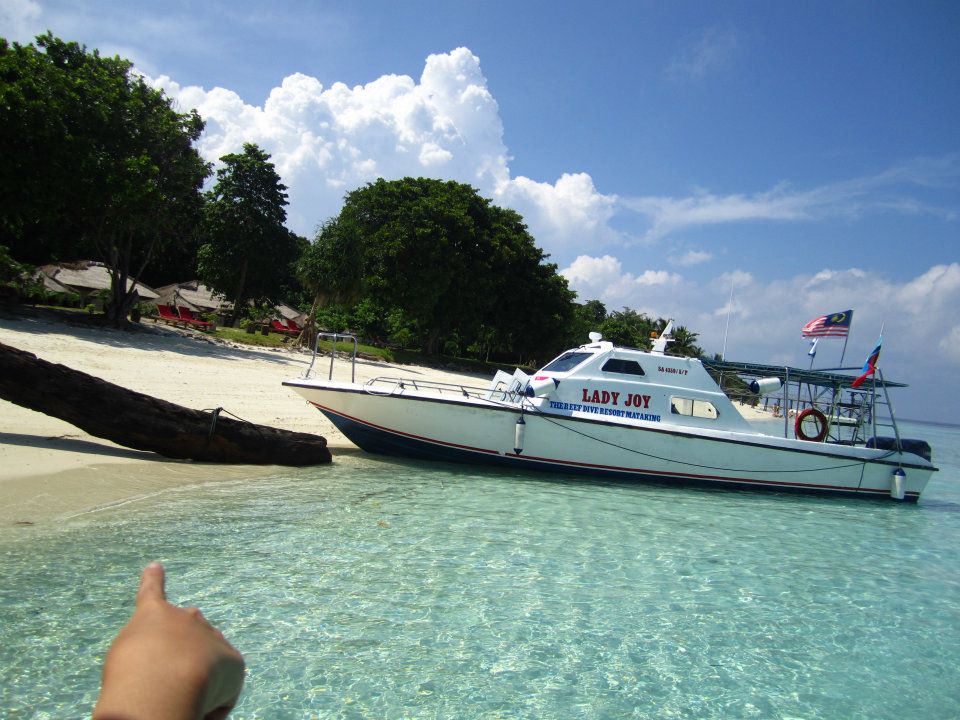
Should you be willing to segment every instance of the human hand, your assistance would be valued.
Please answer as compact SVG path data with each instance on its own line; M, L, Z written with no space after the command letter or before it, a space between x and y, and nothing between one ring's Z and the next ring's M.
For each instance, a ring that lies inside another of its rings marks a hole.
M242 655L204 617L198 608L179 608L167 601L164 588L165 573L161 563L153 562L143 570L133 615L112 643L103 666L101 693L93 713L93 720L223 720L238 701L244 678L244 661Z

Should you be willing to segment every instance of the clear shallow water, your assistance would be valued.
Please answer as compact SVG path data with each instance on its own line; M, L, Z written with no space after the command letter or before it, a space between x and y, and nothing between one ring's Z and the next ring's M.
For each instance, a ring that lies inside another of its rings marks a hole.
M200 606L246 656L250 673L234 718L622 718L950 718L960 713L960 429L915 424L906 435L930 439L940 469L920 505L554 480L540 475L508 475L449 465L427 466L363 456L346 457L331 467L178 490L123 508L71 520L59 531L0 545L0 716L7 718L79 718L88 714L96 695L103 652L130 612L138 571L151 558L165 561L171 600Z

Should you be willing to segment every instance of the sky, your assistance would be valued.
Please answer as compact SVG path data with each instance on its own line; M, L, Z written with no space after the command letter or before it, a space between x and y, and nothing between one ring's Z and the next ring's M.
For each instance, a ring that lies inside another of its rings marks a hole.
M734 361L810 366L800 327L816 316L854 309L850 338L821 340L814 367L860 366L883 331L882 369L887 378L911 384L893 398L901 417L960 423L960 51L960 4L954 1L654 2L359 0L352 2L145 2L138 0L0 0L0 36L26 44L43 31L127 58L184 111L195 108L208 123L198 149L212 162L252 141L268 151L289 191L288 227L307 237L341 209L344 194L380 177L424 176L470 183L495 203L521 212L533 236L583 301L599 298L610 311L627 308L674 320L699 334L700 347Z

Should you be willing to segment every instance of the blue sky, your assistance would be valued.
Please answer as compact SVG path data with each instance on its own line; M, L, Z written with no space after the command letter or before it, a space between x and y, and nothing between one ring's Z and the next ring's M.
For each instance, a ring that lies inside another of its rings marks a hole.
M626 306L676 320L700 333L703 348L739 360L807 365L800 326L818 314L855 309L845 365L860 365L884 326L882 365L888 376L913 385L897 406L908 416L960 422L960 414L943 397L960 398L960 33L960 2L632 2L626 3L502 2L108 2L87 0L0 0L0 35L24 42L48 28L59 36L126 57L184 108L196 107L209 123L200 149L211 161L251 140L270 152L290 189L289 225L305 236L338 211L344 193L380 176L422 175L468 181L497 203L517 209L583 300L601 298L612 311ZM841 340L822 341L816 364L827 367L840 361Z

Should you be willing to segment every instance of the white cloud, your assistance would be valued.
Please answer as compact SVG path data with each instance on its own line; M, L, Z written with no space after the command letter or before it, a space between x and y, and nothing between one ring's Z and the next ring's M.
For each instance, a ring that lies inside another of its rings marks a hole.
M298 73L285 77L280 86L272 90L262 108L245 103L235 92L221 88L182 87L166 76L153 81L184 109L196 108L208 124L198 147L209 161L239 150L244 142L255 142L269 152L290 193L290 223L298 232L309 233L315 225L338 213L344 193L380 177L395 179L406 175L440 177L470 183L489 195L510 183L499 108L486 86L478 58L463 47L446 54L428 56L419 84L408 76L387 75L353 89L339 82L325 89L316 78Z
M35 35L43 31L38 29L38 21L42 13L41 5L33 0L1 0L0 5L0 28L3 28L2 35L9 40L23 43L32 41Z
M408 76L388 75L353 89L339 82L325 89L316 78L297 73L284 78L280 86L273 89L262 107L247 104L234 92L221 88L182 87L166 75L153 81L184 110L195 107L208 124L198 147L206 159L215 162L221 155L239 151L245 141L256 143L269 152L290 193L289 221L294 230L309 235L317 224L339 212L344 193L380 177L427 176L469 182L488 197L521 213L540 245L548 249L619 243L622 237L607 224L618 210L617 197L600 193L586 173L563 174L554 184L521 177L511 178L498 105L488 89L477 57L465 48L428 56L419 83Z
M690 250L681 255L671 258L671 262L682 267L690 267L701 264L713 259L713 254L708 252L702 251Z
M575 259L570 266L560 271L577 293L581 302L597 298L613 309L624 304L637 309L645 308L644 296L657 292L659 288L677 285L683 280L679 275L660 270L646 270L638 276L624 271L621 263L617 258L607 255L600 257L581 255Z
M959 366L960 366L960 325L954 325L951 327L946 328L937 346L939 351L943 354L944 358Z
M957 213L952 209L929 204L909 195L909 188L938 186L955 181L960 174L960 159L952 154L935 160L921 159L899 165L877 174L828 184L802 191L794 190L786 183L752 195L740 194L717 195L706 190L698 190L685 197L651 196L619 199L622 207L633 211L646 218L648 225L644 239L657 240L689 228L756 221L778 221L783 222L814 221L832 217L855 218L868 213L927 214L946 220L957 220Z
M675 81L692 80L699 80L712 73L727 68L735 55L739 45L737 33L730 27L710 27L687 37L676 55L666 68L666 76Z
M625 305L639 310L656 306L655 314L680 318L701 333L706 341L720 343L723 321L730 312L739 341L767 353L778 344L794 344L804 323L821 314L852 308L855 314L851 336L860 345L872 345L883 324L885 337L895 338L899 347L944 348L955 362L960 362L960 353L948 345L958 326L955 309L960 303L960 263L935 266L914 278L898 283L878 274L857 269L829 270L764 282L739 269L698 285L665 271L648 270L639 275L624 271L620 259L607 255L600 257L581 256L561 272L582 301L598 299L612 306Z
M522 176L500 183L493 196L500 203L514 208L523 215L532 228L536 229L536 235L545 234L552 246L564 246L605 245L618 242L621 236L607 225L617 211L617 196L603 195L597 191L590 176L586 173L565 174L554 184L534 181Z
M755 221L802 222L834 216L853 217L863 213L931 213L950 218L951 212L924 204L906 192L906 187L934 187L952 184L960 173L960 157L907 162L879 174L797 191L785 184L752 194L719 194L701 189L685 197L657 196L626 198L598 191L589 173L565 172L554 182L511 176L498 105L489 90L477 57L464 47L427 57L419 82L406 75L386 75L354 88L338 82L326 88L316 78L296 72L271 91L262 106L248 104L235 92L222 88L183 87L164 75L153 81L184 109L196 108L208 123L199 148L208 161L241 149L243 142L255 142L270 154L290 192L289 225L306 236L319 224L338 213L345 193L381 177L426 176L467 182L499 204L517 209L524 217L539 245L551 254L600 254L606 248L660 240L690 228ZM691 251L671 261L683 268L711 259L707 251Z

